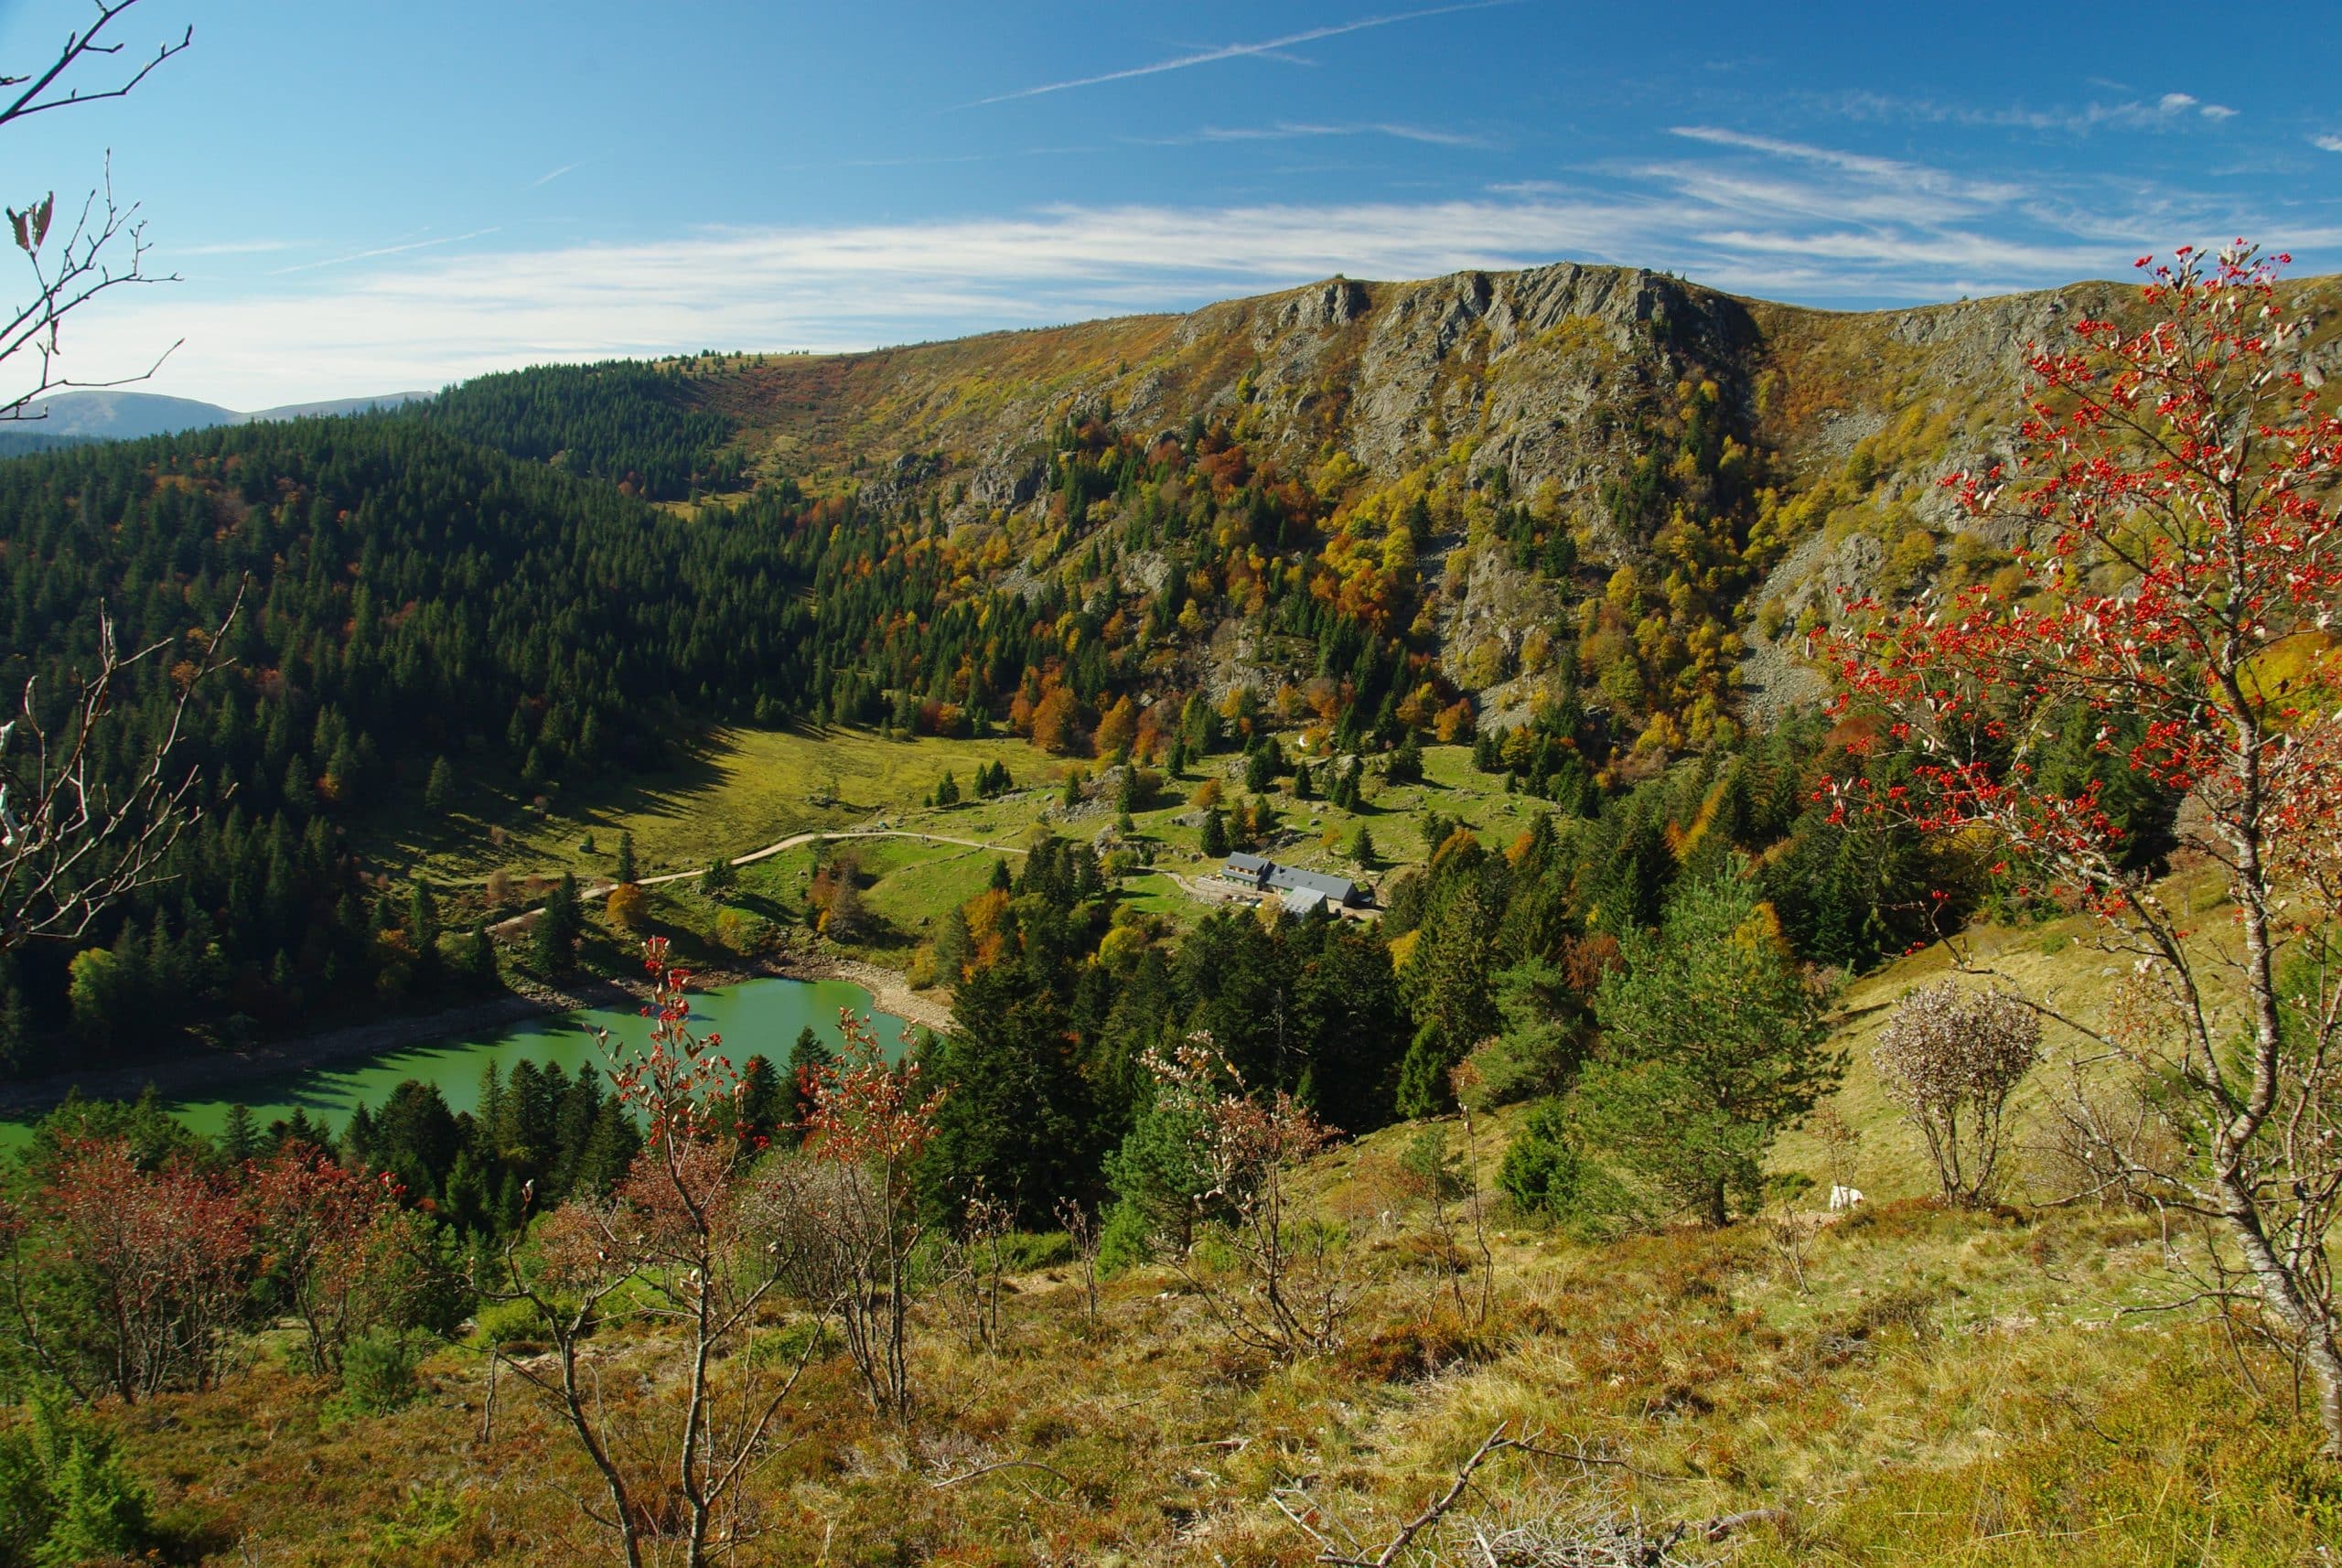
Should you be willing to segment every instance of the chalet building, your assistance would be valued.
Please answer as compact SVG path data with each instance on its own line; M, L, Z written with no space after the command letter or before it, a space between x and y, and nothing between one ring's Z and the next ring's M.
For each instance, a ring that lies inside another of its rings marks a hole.
M1230 854L1220 875L1225 880L1262 895L1278 897L1289 913L1303 914L1322 904L1336 908L1357 908L1371 903L1370 892L1349 879L1334 875L1280 865L1262 856L1246 854Z

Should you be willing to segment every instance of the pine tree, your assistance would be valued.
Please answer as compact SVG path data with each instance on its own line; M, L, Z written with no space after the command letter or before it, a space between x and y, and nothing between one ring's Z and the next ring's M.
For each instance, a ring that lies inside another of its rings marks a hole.
M622 831L618 836L614 859L614 880L621 886L637 882L637 870L633 841L630 832Z
M434 813L445 812L451 803L456 785L454 771L446 757L443 755L436 757L429 772L424 789L424 800L426 810Z
M1360 822L1353 835L1348 849L1348 857L1360 868L1370 868L1375 863L1377 856L1376 846L1367 825Z
M1625 966L1605 974L1594 999L1605 1045L1581 1079L1575 1100L1593 1139L1664 1201L1720 1226L1757 1203L1765 1159L1778 1134L1799 1121L1843 1077L1845 1056L1828 1048L1822 998L1808 983L1780 937L1778 923L1736 869L1716 879L1685 885L1670 900L1659 932L1630 930L1619 939Z

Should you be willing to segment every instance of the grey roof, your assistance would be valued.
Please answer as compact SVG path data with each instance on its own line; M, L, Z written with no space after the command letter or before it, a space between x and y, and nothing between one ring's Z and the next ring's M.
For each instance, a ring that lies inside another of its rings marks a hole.
M1349 879L1325 873L1279 866L1271 875L1272 885L1316 892L1338 902L1347 902L1356 892L1356 885Z
M1287 889L1282 896L1281 904L1286 911L1297 915L1305 914L1328 901L1328 896L1322 891L1297 886Z
M1277 889L1302 890L1322 897L1337 904L1348 905L1358 896L1358 886L1349 879L1334 875L1281 865L1255 854L1239 854L1229 855L1225 870L1231 878Z

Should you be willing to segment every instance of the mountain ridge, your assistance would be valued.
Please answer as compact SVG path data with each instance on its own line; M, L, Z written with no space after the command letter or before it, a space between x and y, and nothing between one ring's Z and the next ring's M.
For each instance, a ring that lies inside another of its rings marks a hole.
M1567 536L1582 566L1646 578L1628 620L1643 624L1688 585L1714 601L1706 618L1746 706L1771 706L1813 692L1784 643L1850 587L1890 592L2007 570L2009 537L1964 517L1939 479L2011 456L2028 342L2047 342L2065 321L2134 310L2138 289L2113 281L1885 310L1832 311L1735 295L1649 270L1563 263L1512 272L1469 271L1395 283L1337 277L1177 314L1142 315L838 355L728 356L681 363L692 403L734 420L749 466L765 478L850 497L866 515L918 515L964 554L1008 560L1023 581L1114 533L1133 500L1101 498L1060 527L1052 489L1074 429L1092 424L1142 447L1217 424L1261 467L1315 497L1319 535L1380 549L1405 519L1429 616L1416 625L1447 672L1501 721L1519 724L1555 686L1521 668L1539 630L1582 610L1602 585L1521 569L1493 546L1507 506L1527 506L1538 536ZM2342 372L2342 277L2290 281L2320 321L2303 360ZM1211 656L1211 689L1271 688L1301 673L1224 647ZM1581 638L1579 680L1595 685L1618 650ZM1734 558L1694 564L1685 554L1684 519Z
M30 404L24 418L0 428L0 438L32 435L51 441L134 439L144 436L270 420L344 414L395 407L435 394L414 391L278 405L255 411L239 411L201 400L115 389L79 389L58 392Z

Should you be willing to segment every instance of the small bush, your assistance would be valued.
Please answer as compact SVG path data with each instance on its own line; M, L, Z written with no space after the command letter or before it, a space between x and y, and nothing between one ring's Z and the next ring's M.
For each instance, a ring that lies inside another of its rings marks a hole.
M1110 1278L1154 1261L1148 1219L1140 1206L1127 1200L1116 1203L1107 1213L1100 1236L1097 1262L1100 1277Z
M542 1338L543 1325L536 1308L525 1300L483 1303L475 1316L475 1326L480 1337L489 1344L499 1346L536 1342Z
M353 1338L345 1349L342 1367L344 1398L350 1408L360 1413L381 1414L402 1408L414 1398L420 1388L414 1371L421 1354L420 1348L394 1331L377 1330Z
M1974 1208L1989 1200L2007 1140L2007 1101L2041 1054L2041 1017L2018 997L1994 990L1965 994L1949 979L1907 995L1881 1033L1873 1058L1885 1091L1919 1130L1927 1144L1946 1201Z

